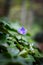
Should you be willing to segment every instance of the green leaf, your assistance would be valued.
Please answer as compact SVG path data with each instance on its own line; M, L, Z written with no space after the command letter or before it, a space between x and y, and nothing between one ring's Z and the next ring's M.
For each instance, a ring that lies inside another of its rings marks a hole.
M6 36L7 35L3 33L1 34L0 32L0 44L5 43L7 41Z
M28 53L24 48L19 54L20 56L25 57L26 57Z
M19 51L13 44L12 46L10 45L11 46L7 48L9 54L13 57L18 55Z
M34 62L35 60L33 56L31 55L27 55L27 57L25 58L27 62Z
M29 33L27 33L26 36L31 36L31 34Z
M17 30L10 27L11 26L6 25L5 28L8 30L15 32L17 32Z
M19 56L14 59L13 60L14 64L15 63L18 65L27 65L25 58L24 58L20 56ZM17 64L17 63L18 63L19 64Z

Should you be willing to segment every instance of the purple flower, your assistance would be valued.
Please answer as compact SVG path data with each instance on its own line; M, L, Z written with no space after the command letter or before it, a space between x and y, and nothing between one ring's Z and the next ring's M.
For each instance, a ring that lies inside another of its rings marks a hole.
M18 29L18 32L21 34L25 35L27 32L27 30L23 27L22 27Z

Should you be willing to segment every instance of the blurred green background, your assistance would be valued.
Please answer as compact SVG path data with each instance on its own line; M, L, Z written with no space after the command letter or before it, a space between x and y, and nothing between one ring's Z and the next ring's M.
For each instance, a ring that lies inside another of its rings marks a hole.
M43 31L43 1L41 0L0 0L0 15L1 17L5 16L6 17L11 21L15 22L18 21L29 29L32 27L33 24L35 26L36 24L36 27L38 27L42 29Z

